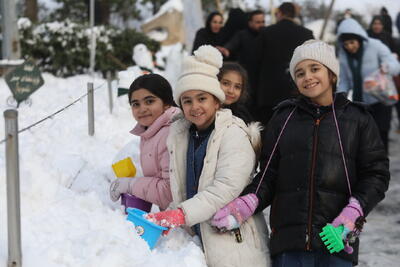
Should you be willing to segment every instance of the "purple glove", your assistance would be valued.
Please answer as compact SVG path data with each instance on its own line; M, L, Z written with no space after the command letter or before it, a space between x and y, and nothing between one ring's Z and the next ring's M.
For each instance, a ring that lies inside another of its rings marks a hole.
M239 197L235 199L219 210L218 210L211 221L211 225L216 227L222 231L231 230L237 228L253 214L258 205L259 200L255 194L251 193L244 196Z
M363 216L363 211L358 200L356 198L352 197L349 199L349 203L333 221L331 224L335 227L339 227L337 226L342 225L344 226L344 230L342 234L343 239L346 240L347 235L352 231L353 231L355 227L355 223L358 217ZM350 255L353 251L352 247L347 243L345 247L345 251Z

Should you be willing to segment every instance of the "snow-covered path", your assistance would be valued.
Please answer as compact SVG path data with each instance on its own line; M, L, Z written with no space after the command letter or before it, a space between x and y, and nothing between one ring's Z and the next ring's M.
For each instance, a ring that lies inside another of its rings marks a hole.
M395 119L392 124L392 130L390 134L390 151L389 155L390 159L390 163L391 179L388 191L384 200L368 215L364 230L361 236L361 241L359 261L359 266L398 266L400 259L400 133L395 132L398 123Z

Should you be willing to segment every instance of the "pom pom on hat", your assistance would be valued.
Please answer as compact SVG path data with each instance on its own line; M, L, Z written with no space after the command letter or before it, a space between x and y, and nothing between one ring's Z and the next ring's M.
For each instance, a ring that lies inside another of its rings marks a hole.
M193 52L196 59L197 60L214 66L219 69L222 67L223 62L223 58L221 54L217 49L210 45L202 45L204 46L200 46L197 50Z
M332 71L339 79L339 63L335 55L335 51L334 47L322 41L316 40L309 40L306 41L295 49L289 67L291 76L294 81L295 79L295 68L300 61L309 60L313 60L318 62L322 64Z
M221 54L217 49L210 45L202 45L194 52L194 56L189 56L184 59L182 65L182 72L178 80L174 94L174 99L177 104L180 105L180 96L185 92L191 90L199 90L207 92L213 95L219 99L222 104L225 100L225 95L217 78L217 75L223 63L223 59Z

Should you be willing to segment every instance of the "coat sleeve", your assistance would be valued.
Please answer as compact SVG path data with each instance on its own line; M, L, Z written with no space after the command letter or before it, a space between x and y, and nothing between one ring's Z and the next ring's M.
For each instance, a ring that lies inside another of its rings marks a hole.
M337 89L338 92L344 92L348 93L348 91L352 89L352 82L350 76L349 77L350 70L348 67L348 65L346 55L340 54L339 56L340 68L339 81Z
M168 135L168 128L164 128L163 131L167 131L162 136L157 146L158 160L159 164L157 167L161 170L156 172L161 174L161 176L149 177L148 176L133 178L138 180L133 184L132 193L136 196L142 199L155 204L159 206L161 210L166 209L172 200L172 196L170 187L169 174L169 155L166 144L166 140Z
M231 53L233 52L237 52L240 46L241 42L241 32L237 32L229 41L224 47L230 51Z
M233 125L225 132L218 150L217 161L213 181L201 191L191 198L183 202L179 205L184 211L187 226L192 226L198 223L203 222L208 220L221 208L237 197L248 183L255 164L255 153L245 132L237 126ZM206 155L204 162L203 172L209 163Z
M359 201L363 209L365 216L383 199L388 188L390 178L389 165L389 161L379 134L379 131L371 115L367 113L367 118L361 126L360 129L360 143L358 155L356 160L357 172L357 182L352 193Z
M255 193L259 200L259 205L255 212L260 212L262 211L271 204L274 197L276 180L278 176L279 161L280 157L279 150L279 144L278 144L274 154L271 159L269 166L266 168L274 146L277 141L279 134L280 130L278 117L276 111L268 124L264 132L262 140L262 150L260 158L260 170L259 172L252 181L243 191L241 195L243 195L251 193ZM259 188L257 192L258 186Z
M400 73L400 64L398 60L396 58L391 52L387 46L380 42L376 42L378 53L379 61L381 65L384 64L386 65L388 69L388 73L391 75L396 75Z

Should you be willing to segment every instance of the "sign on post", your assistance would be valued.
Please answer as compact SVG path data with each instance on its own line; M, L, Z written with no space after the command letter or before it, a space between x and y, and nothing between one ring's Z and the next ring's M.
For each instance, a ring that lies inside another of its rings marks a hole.
M21 65L17 67L6 75L5 78L6 82L19 106L20 103L28 98L30 95L44 84L44 81L42 77L39 69L32 60L28 60Z

